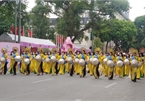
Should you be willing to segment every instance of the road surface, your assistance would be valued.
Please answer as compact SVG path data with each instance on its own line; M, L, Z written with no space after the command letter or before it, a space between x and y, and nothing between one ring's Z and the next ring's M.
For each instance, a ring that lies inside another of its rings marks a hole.
M71 77L67 74L63 75L51 76L50 74L46 74L39 76L34 75L36 74L31 74L28 76L18 73L15 77L11 74L4 75L0 75L0 101L145 101L145 79L138 80L137 82L133 82L127 77L124 78L114 77L114 80L108 80L106 77L102 76L98 79L96 79L92 76L87 75L85 78L80 78L77 74L72 77Z

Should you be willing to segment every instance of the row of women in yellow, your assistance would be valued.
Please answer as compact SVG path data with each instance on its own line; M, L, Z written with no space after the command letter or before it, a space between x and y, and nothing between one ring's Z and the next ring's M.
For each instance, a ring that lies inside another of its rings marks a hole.
M121 53L114 54L114 53L113 49L108 50L108 53L104 55L101 53L101 49L100 48L96 48L94 52L88 53L87 52L85 48L81 48L81 50L74 53L73 49L69 48L68 52L64 52L60 54L56 48L52 49L52 51L46 52L44 52L42 48L39 48L38 52L32 54L29 48L25 48L24 52L21 55L21 57L17 57L19 56L17 47L14 47L10 59L10 66L9 71L13 70L13 74L16 75L16 71L18 62L22 63L21 64L21 68L20 69L21 73L28 75L31 73L29 72L34 72L38 75L40 75L40 73L48 73L53 75L58 74L58 73L62 75L69 72L71 77L74 73L80 75L80 77L84 77L86 74L86 70L88 71L90 75L95 77L96 78L100 78L98 77L102 74L110 79L113 79L114 74L115 76L119 75L120 79L121 78L125 76L130 76L132 81L136 81L136 78L139 79L144 76L145 72L145 64L144 57L142 53L138 54L137 50L132 50L130 56L129 54ZM7 51L4 47L1 51L3 53L2 56L6 60L2 60L2 57L1 59L1 63L2 73L6 75L6 66L8 62L7 61L8 58Z
M39 51L35 53L31 53L30 55L30 50L27 48L26 48L21 57L22 58L21 65L21 73L26 73L27 75L31 72L34 72L38 74L36 75L40 75L40 73L46 73L50 74L51 73L53 75L58 74L58 73L62 75L66 73L64 72L70 73L71 77L74 73L75 70L76 74L80 74L80 78L81 77L85 76L86 72L86 65L85 60L83 64L84 65L80 65L76 62L75 61L76 58L86 60L87 58L86 49L82 48L81 53L83 53L81 56L78 52L77 54L79 55L74 55L73 50L70 48L67 53L65 52L64 52L60 54L56 48L55 48L48 52L44 52L42 48L39 48ZM26 61L26 58L29 58L30 61Z

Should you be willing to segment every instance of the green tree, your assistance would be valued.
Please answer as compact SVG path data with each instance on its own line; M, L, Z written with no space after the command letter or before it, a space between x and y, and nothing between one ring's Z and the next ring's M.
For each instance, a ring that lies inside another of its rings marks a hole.
M52 27L50 27L50 21L48 17L49 14L51 10L50 6L46 4L43 0L36 0L36 5L32 10L30 15L31 17L30 21L31 20L29 24L27 25L31 25L32 24L34 35L34 37L45 39L49 39L47 38L54 40L54 28Z
M145 14L144 16L140 16L136 18L134 22L137 28L137 33L138 33L133 44L132 43L132 47L138 49L142 47L144 47L144 43L142 42L144 42L145 32Z
M122 20L112 19L114 20L109 20L104 22L104 24L101 24L108 27L104 27L104 30L103 27L99 33L99 36L103 42L106 41L108 42L112 40L115 44L115 50L122 49L125 51L127 51L130 47L130 46L134 40L137 34L137 30L136 27L133 22L129 21Z
M13 24L14 26L15 18L15 2L11 1L4 4L5 5L0 6L0 34L3 34L5 32L9 32L11 27L12 27ZM27 3L26 2L22 2L22 9L21 7L22 11L22 26L24 26L28 19L28 13L26 11L26 7Z
M94 48L94 50L97 46L98 47L102 48L103 43L102 43L100 38L99 37L95 37L93 41L95 42L93 42Z
M145 35L145 15L141 16L140 16L136 18L134 22L137 27L143 30L143 31Z
M73 42L76 40L82 39L84 36L84 31L89 29L91 28L98 31L100 28L100 23L99 23L101 19L106 19L106 17L111 18L115 18L114 14L116 13L120 13L120 14L124 11L128 11L129 9L129 4L127 0L58 0L44 0L46 1L50 3L51 3L52 6L55 6L55 9L51 11L52 13L57 15L59 19L58 20L57 28L56 28L58 33L66 36L70 36L71 37ZM83 26L81 26L80 19L81 19L81 15L88 10L90 21Z
M49 2L53 5L55 5L55 11L52 11L52 13L56 14L58 17L58 22L56 27L57 31L57 33L61 34L65 36L69 36L73 39L74 36L79 33L79 34L76 40L81 41L84 37L83 31L81 32L78 31L81 29L81 16L80 16L88 6L88 1L84 0L79 1L75 0L64 0L56 1L58 0L53 0Z

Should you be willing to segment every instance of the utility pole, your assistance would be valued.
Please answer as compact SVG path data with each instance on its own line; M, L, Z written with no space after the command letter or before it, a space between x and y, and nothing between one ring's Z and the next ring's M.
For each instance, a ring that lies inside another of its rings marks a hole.
M14 25L15 31L15 35L14 39L16 43L16 39L17 27L17 2L18 4L17 0L15 2L15 27Z
M19 0L19 24L18 33L19 31L18 36L18 43L20 43L21 39L21 15L22 17L21 12L21 0Z

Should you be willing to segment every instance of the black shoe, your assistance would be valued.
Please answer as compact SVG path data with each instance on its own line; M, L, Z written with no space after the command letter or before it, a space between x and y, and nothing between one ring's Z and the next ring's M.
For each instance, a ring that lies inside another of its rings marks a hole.
M79 75L79 73L76 74Z

